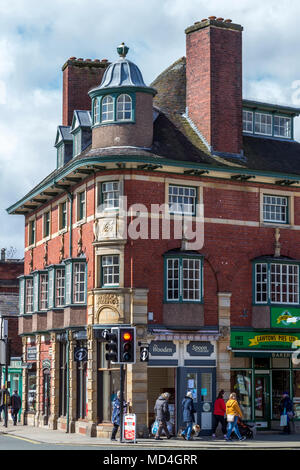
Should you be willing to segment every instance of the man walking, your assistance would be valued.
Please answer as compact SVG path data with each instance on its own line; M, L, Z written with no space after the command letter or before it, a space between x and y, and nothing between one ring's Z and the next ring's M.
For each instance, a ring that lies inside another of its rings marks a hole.
M17 423L18 413L21 408L21 399L19 395L18 394L17 390L14 390L13 394L11 398L11 415L13 420L13 424L16 425L17 425Z
M166 392L159 396L159 397L156 401L154 409L156 417L156 419L159 423L159 425L155 436L155 440L161 440L160 436L163 429L167 437L167 439L169 439L173 436L171 436L167 427L167 423L170 419L170 414L169 410L168 401L170 397L170 393Z

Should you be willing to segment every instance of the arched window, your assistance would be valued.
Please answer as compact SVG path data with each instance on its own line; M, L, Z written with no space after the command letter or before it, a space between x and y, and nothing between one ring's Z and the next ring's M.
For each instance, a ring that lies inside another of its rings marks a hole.
M109 96L105 96L102 101L102 122L113 121L114 119L114 104L112 96L108 95Z
M118 121L131 120L132 118L132 100L130 96L126 94L123 94L118 97L117 102L117 119Z
M99 100L97 97L94 102L94 124L95 124L100 122L100 113Z

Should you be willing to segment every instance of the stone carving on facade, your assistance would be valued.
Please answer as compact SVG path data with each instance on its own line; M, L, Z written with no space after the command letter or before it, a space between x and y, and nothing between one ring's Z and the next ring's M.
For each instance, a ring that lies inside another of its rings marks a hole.
M103 219L96 219L94 223L93 229L94 237L94 242L100 241L104 239L112 238L116 238L117 234L117 219L115 218L105 218Z
M113 293L109 294L110 293L105 293L97 296L97 303L98 309L100 306L107 305L119 306L119 297L118 295Z
M83 251L82 246L83 248L82 235L82 225L80 225L79 228L79 236L77 244L77 256L80 256L81 255Z
M228 326L221 326L220 329L220 337L223 338L228 338L226 337L230 336L230 327Z
M52 332L51 331L50 338L52 343L54 343L56 340L56 333Z
M64 234L62 234L61 241L60 252L59 250L60 255L59 253L59 258L60 262L62 262L64 258Z
M44 245L44 257L43 255L44 263L44 267L46 267L48 263L48 241L46 241Z

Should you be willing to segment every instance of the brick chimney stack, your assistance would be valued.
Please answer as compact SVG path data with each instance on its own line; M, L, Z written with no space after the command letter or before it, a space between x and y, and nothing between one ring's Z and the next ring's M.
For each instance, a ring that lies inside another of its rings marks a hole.
M101 83L103 74L109 63L106 59L99 60L95 60L70 57L62 67L63 75L63 98L62 121L62 125L69 126L72 124L73 112L75 110L91 110L91 100L88 94L89 90L97 86Z
M209 17L186 29L186 103L188 116L196 126L206 141L212 152L219 154L241 155L242 147L242 26L233 23L228 19Z

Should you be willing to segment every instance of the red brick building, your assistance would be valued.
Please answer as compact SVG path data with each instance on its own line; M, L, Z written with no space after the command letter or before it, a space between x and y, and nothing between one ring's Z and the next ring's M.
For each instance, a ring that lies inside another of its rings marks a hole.
M197 409L196 419L204 433L211 433L213 404L218 390L236 391L246 420L255 422L262 428L276 428L279 424L278 404L283 392L288 390L295 400L297 420L300 415L300 370L294 351L300 336L299 310L300 220L300 144L293 139L293 121L300 109L242 99L242 27L222 18L210 17L186 29L186 55L170 66L150 86L146 86L139 68L127 59L128 48L123 44L118 48L120 58L115 62L69 59L63 67L63 123L58 128L55 144L57 151L57 168L18 202L8 209L9 214L25 214L25 273L20 283L20 307L19 332L23 339L23 354L33 366L23 374L23 422L104 437L110 433L111 401L119 387L119 370L105 359L105 347L100 338L102 329L120 325L134 325L137 333L137 363L127 367L126 394L137 417L139 435L146 435L154 417L153 408L156 397L165 390L171 392L171 421L176 432L182 424L181 401L187 391L192 391ZM75 362L74 351L78 347L87 348L87 361ZM140 361L139 350L146 344L149 348L149 363Z
M8 380L8 388L11 395L13 390L17 389L19 394L22 395L22 341L18 333L19 296L19 276L24 275L24 260L13 258L13 252L7 254L7 250L2 247L0 261L0 324L3 320L2 331L2 337L7 336L9 343ZM1 384L6 383L6 364L3 363L0 367L1 369ZM7 324L7 331L4 325L4 319Z

